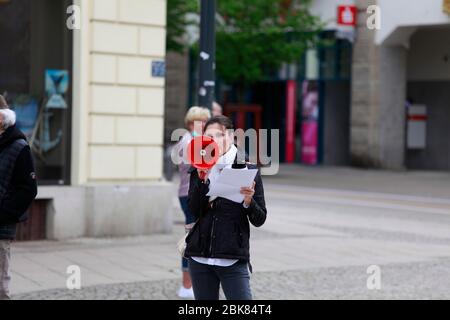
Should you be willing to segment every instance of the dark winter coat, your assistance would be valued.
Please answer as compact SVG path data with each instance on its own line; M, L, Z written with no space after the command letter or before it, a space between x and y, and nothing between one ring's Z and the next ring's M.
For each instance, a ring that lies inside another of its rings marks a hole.
M16 230L16 224L27 219L26 211L37 194L37 189L36 176L30 148L23 133L15 126L7 129L0 137L0 239L4 240L6 239L11 240L15 238Z
M185 257L203 257L229 259L237 259L246 261L250 261L250 223L256 227L260 227L265 223L267 214L264 195L264 189L260 171L258 171L255 181L255 192L253 199L249 208L244 208L243 204L234 202L224 198L218 197L210 204L207 194L209 190L208 184L209 180L206 183L198 178L197 170L191 168L191 174L188 201L190 211L198 220L194 227L186 238L187 248L186 246ZM248 169L257 169L256 165L248 165Z

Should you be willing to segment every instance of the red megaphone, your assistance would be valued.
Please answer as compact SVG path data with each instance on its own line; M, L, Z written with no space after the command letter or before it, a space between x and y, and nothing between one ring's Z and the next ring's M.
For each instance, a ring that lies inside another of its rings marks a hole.
M207 136L199 136L192 139L187 148L187 157L192 166L198 169L203 170L207 170L213 167L217 163L219 156L219 148L216 142L211 138ZM201 172L199 176L201 180L205 179L206 173Z

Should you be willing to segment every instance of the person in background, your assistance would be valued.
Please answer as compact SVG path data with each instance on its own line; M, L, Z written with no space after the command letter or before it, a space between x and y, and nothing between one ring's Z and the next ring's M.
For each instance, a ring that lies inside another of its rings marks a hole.
M213 102L212 111L212 115L213 117L218 116L224 115L223 114L223 110L222 106L218 103L217 102Z
M185 159L184 151L193 138L194 137L202 135L204 125L211 116L210 111L205 108L194 106L189 109L185 117L185 126L188 131L182 138L175 147L179 157ZM188 197L190 176L189 170L191 166L187 161L183 161L178 165L180 180L178 194L180 205L185 216L185 224L188 226L195 222L195 217L189 210L187 201ZM188 260L182 257L182 285L178 292L178 297L186 299L193 299L194 297L191 280L188 270Z
M36 176L30 148L23 133L16 126L16 116L15 112L9 109L4 98L0 95L0 300L10 300L9 286L10 278L11 243L15 238L17 224L26 220L27 216L26 212L37 194L37 189Z

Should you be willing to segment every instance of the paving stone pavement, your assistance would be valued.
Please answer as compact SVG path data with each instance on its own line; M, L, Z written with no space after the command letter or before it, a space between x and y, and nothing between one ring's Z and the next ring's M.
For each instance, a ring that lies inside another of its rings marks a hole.
M253 274L251 283L254 299L259 300L297 300L352 299L450 299L450 258L436 261L401 264L395 264L380 266L382 277L381 290L369 290L366 283L367 279L366 269L359 266L334 268L325 268L280 272L264 272ZM77 290L58 289L24 294L13 296L18 300L160 300L179 300L176 294L179 284L179 280L163 280L157 281L95 286ZM224 299L222 291L220 299Z
M252 262L255 272L250 280L255 299L450 299L450 175L437 173L398 173L329 168L323 170L291 167L285 167L279 176L264 178L269 215L266 224L260 229L252 228ZM13 278L12 289L14 299L98 299L103 300L132 299L177 299L176 293L180 283L180 260L174 246L183 231L182 216L177 199L173 198L174 207L177 211L173 234L117 239L80 239L58 242L51 241L14 244L12 271ZM67 279L66 267L75 264L82 269L83 289L71 291L64 287ZM381 273L381 290L367 289L368 266L379 265Z

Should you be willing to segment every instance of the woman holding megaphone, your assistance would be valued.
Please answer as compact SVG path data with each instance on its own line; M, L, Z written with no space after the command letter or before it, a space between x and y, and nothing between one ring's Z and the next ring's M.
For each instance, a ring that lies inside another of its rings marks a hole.
M217 146L215 150L217 161L211 169L205 169L200 166L192 166L191 171L188 199L189 209L197 220L186 239L186 247L184 255L188 258L189 267L195 298L199 300L219 300L219 289L221 284L227 300L252 300L252 295L249 282L251 269L249 248L250 230L250 223L256 227L262 226L266 219L267 210L265 204L263 184L259 170L252 186L242 186L240 191L244 197L244 201L239 203L220 197L207 196L210 186L215 183L223 168L237 168L246 167L250 169L257 169L256 165L245 162L234 143L233 125L230 119L224 116L216 116L207 121L204 128L204 135L213 139Z
M179 142L175 147L175 151L179 157L185 157L184 153L187 147L194 138L202 135L205 122L210 119L211 115L209 110L203 107L193 106L187 112L184 120L187 131ZM183 161L178 165L180 181L178 190L178 194L180 205L185 217L186 233L188 230L190 225L195 222L195 218L188 208L188 194L190 175L189 171L191 165ZM188 260L182 257L182 285L178 291L178 297L185 299L192 299L194 296L191 281L188 270Z

